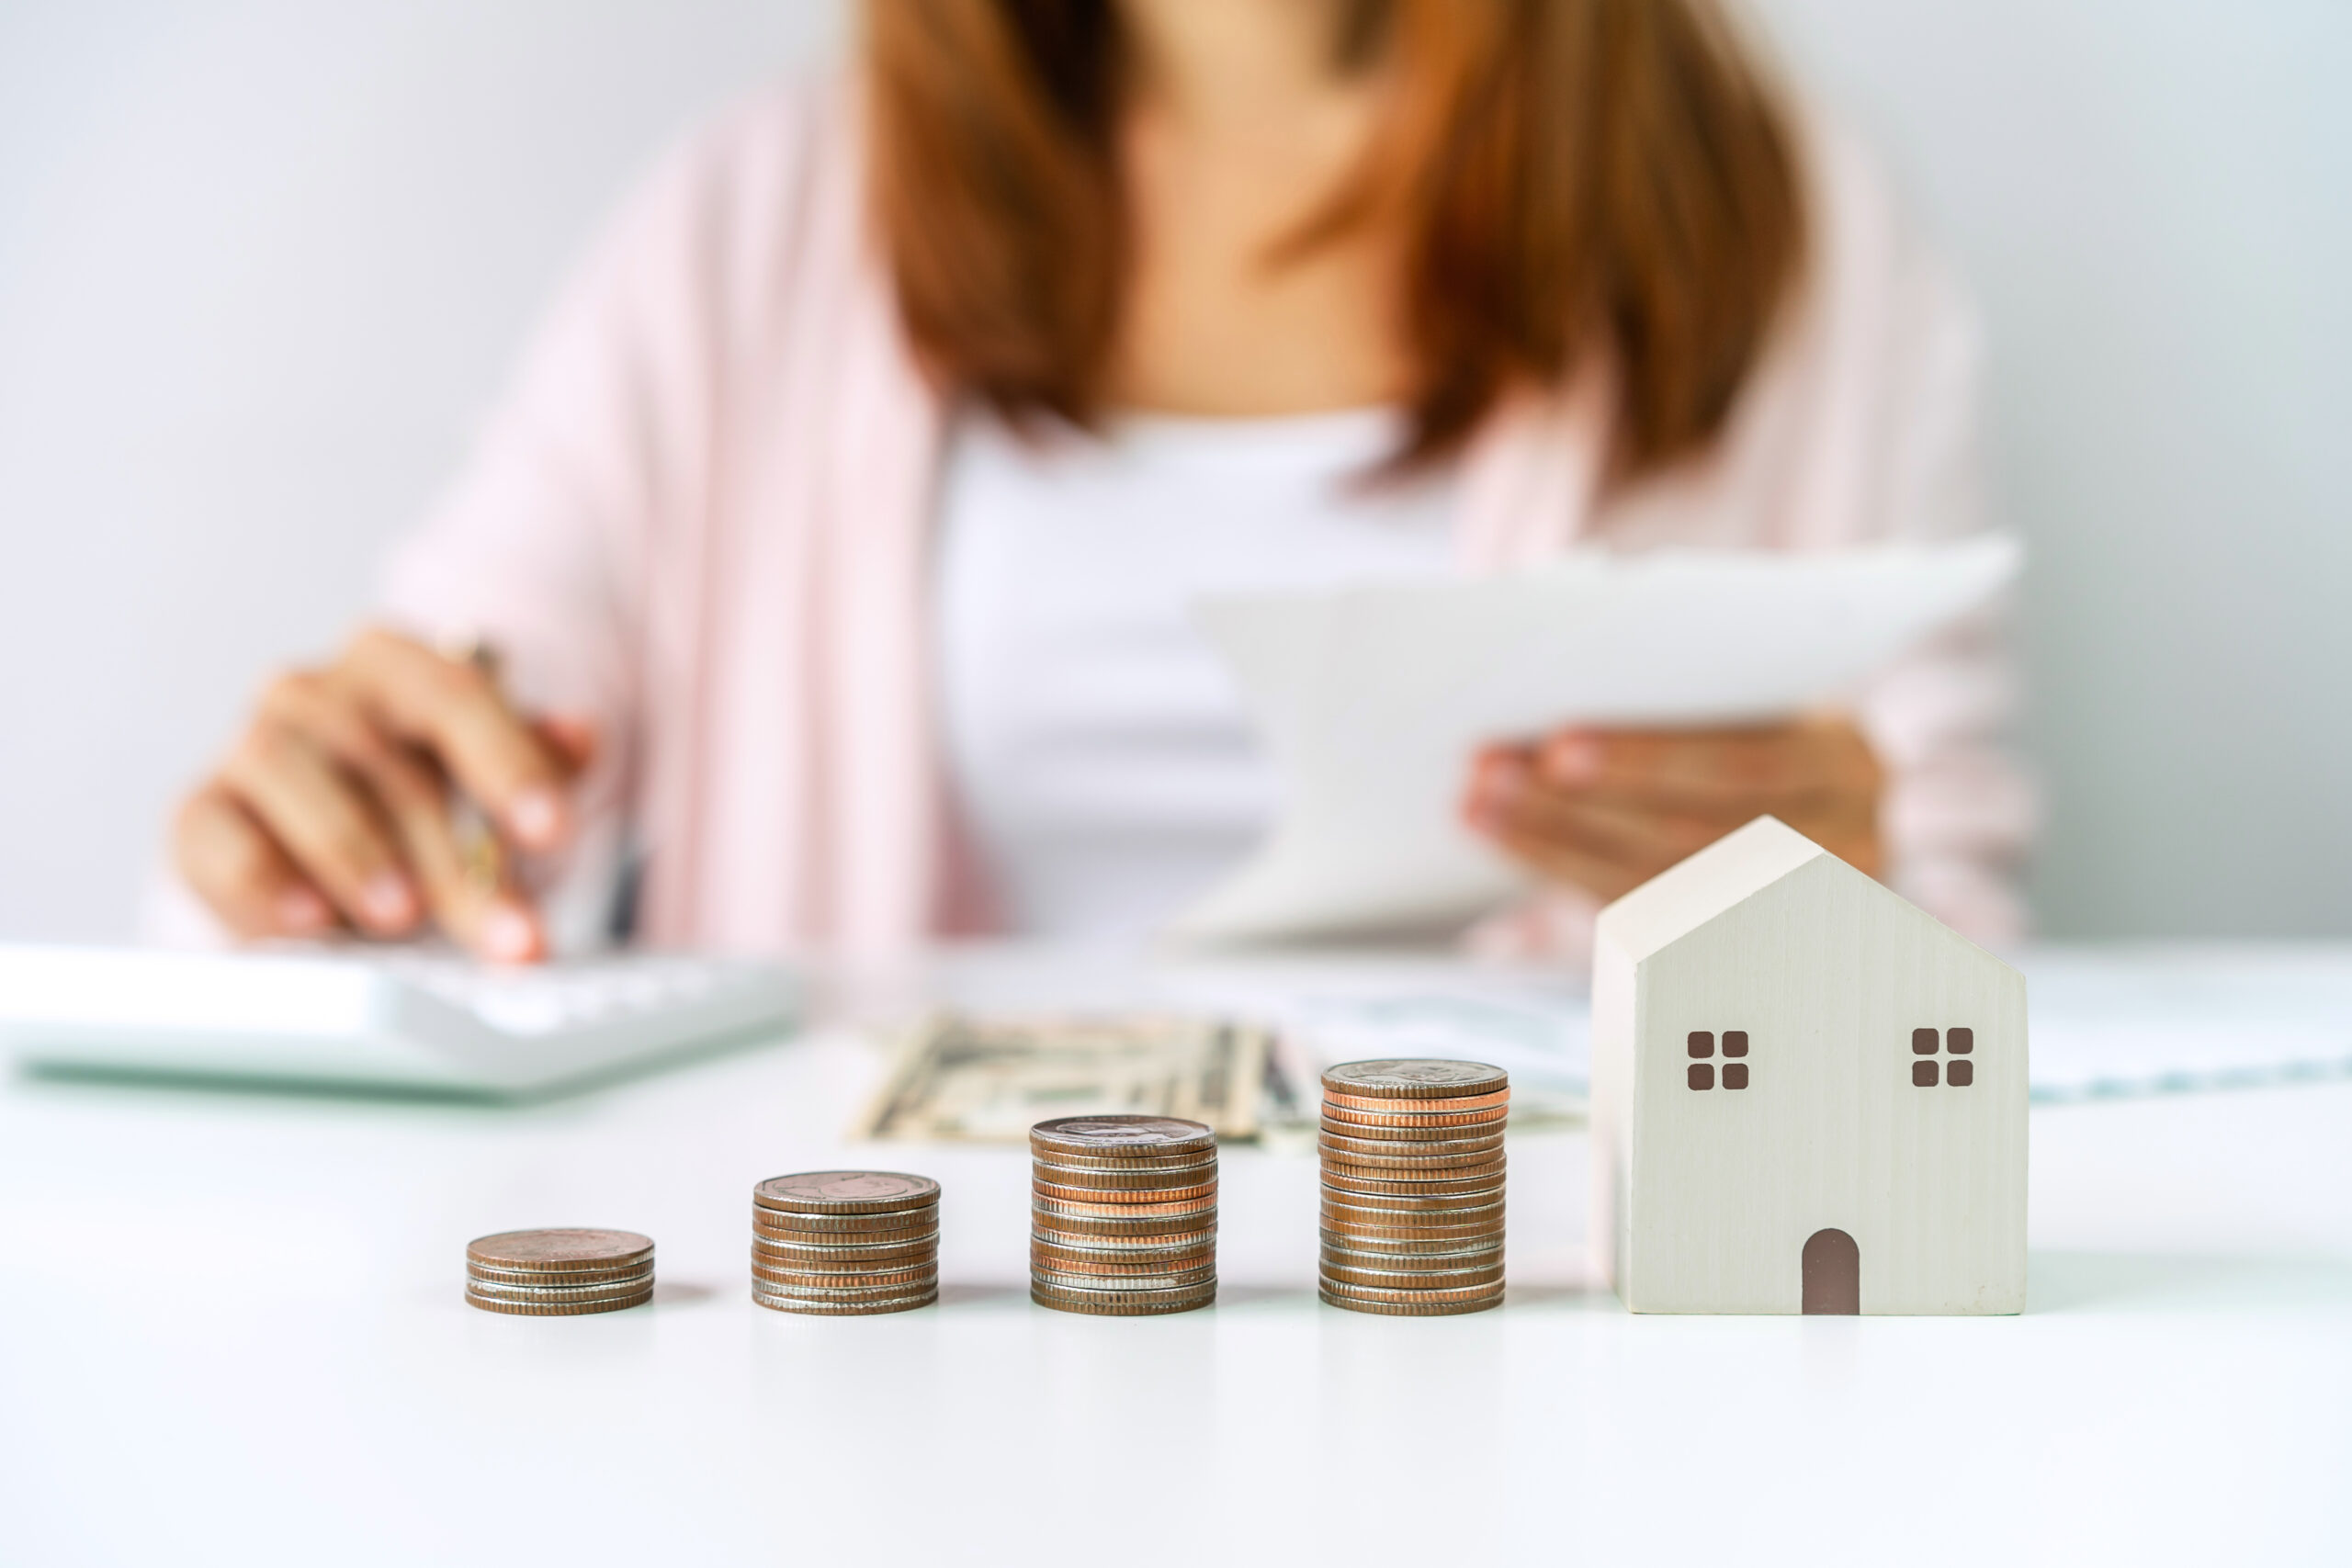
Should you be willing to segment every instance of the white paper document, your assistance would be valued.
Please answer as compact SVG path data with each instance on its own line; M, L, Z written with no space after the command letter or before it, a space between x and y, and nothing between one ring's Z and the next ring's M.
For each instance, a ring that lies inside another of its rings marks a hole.
M1370 584L1325 592L1238 596L1203 602L1197 618L1234 673L1282 781L1276 828L1248 863L1176 920L1170 934L1193 942L1242 942L1431 925L1472 918L1521 886L1523 876L1460 823L1458 807L1476 749L1577 723L1641 725L1751 722L1786 716L1848 694L1903 652L1988 600L2017 575L2022 554L2014 538L1984 536L1947 544L1887 546L1830 554L1683 551L1626 556L1588 551L1510 575Z

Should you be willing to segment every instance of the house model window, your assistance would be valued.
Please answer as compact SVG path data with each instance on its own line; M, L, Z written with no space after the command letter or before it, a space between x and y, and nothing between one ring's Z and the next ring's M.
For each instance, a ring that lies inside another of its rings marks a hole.
M1688 1055L1694 1060L1687 1071L1687 1084L1691 1090L1707 1090L1715 1088L1716 1075L1712 1060L1716 1051L1716 1036L1713 1031L1690 1031L1687 1039ZM1745 1089L1749 1084L1749 1066L1745 1060L1726 1060L1721 1070L1721 1085L1725 1089ZM1745 1058L1748 1055L1749 1035L1745 1030L1725 1031L1722 1036L1722 1055L1726 1058Z
M1940 1079L1952 1087L1972 1087L1974 1078L1973 1048L1973 1029L1957 1026L1941 1032L1942 1046L1952 1059L1940 1064ZM1920 1088L1937 1088L1939 1078L1939 1062L1934 1059L1939 1049L1939 1032L1933 1028L1918 1028L1912 1030L1911 1047L1915 1059L1912 1066L1912 1084Z

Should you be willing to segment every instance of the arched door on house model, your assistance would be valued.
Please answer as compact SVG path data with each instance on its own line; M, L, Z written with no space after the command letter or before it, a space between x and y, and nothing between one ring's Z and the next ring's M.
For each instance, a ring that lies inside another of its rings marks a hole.
M1831 1228L1815 1232L1804 1244L1802 1255L1802 1314L1859 1315L1859 1247L1850 1235L1841 1230Z

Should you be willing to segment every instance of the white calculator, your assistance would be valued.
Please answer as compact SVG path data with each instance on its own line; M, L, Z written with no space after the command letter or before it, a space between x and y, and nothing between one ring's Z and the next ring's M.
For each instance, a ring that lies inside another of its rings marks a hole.
M748 960L653 954L587 958L515 968L491 967L448 953L354 946L238 953L0 945L0 1045L30 1070L253 1080L518 1096L574 1085L659 1057L785 1030L797 1015L801 990L788 968Z

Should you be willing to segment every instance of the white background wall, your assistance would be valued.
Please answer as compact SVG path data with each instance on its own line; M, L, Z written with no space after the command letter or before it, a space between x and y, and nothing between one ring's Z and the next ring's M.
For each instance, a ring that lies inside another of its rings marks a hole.
M375 554L448 473L542 293L620 187L664 139L732 91L838 46L842 18L831 0L0 0L0 938L122 935L170 799L220 742L267 669L327 649L364 601ZM1996 482L2036 555L2028 608L2036 750L2052 806L2038 903L2056 934L2352 932L2352 491L2338 458L2352 412L2352 100L2335 89L2352 49L2352 7L2331 0L1765 0L1786 52L1877 141L1980 290L1994 336Z

